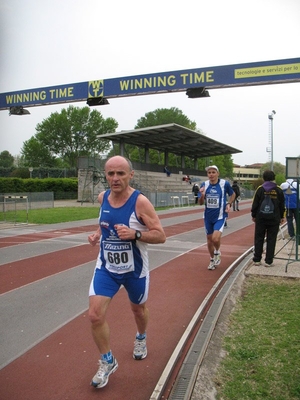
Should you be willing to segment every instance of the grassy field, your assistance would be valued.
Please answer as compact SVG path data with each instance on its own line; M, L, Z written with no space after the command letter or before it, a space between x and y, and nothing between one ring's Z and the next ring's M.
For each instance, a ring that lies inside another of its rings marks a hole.
M235 309L230 316L229 328L222 345L226 355L219 368L215 382L218 392L217 399L224 400L292 400L300 399L300 285L299 280L278 278L249 277L244 282L243 295L238 301Z
M51 224L63 222L77 221L82 220L95 218L95 222L97 220L99 212L99 208L95 206L96 207L58 207L43 209L37 209L29 210L27 215L26 210L11 211L4 213L0 213L0 222L23 223L27 223L27 217L29 224ZM168 207L160 207L155 210L165 209Z
M11 211L5 213L5 217L2 212L1 221L13 222L20 223L26 223L28 218L28 223L33 224L51 224L63 222L77 221L81 220L90 219L94 218L96 222L97 221L99 210L97 207L56 207L58 208L38 209L29 210L28 215L25 210L17 210L17 212Z

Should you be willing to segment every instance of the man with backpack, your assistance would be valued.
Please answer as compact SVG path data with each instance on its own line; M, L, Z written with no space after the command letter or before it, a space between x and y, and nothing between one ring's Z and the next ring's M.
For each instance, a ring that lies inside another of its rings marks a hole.
M274 171L268 170L263 173L264 183L257 188L254 196L251 211L252 219L255 223L254 244L254 254L253 259L254 265L261 265L261 261L263 250L265 235L266 237L266 249L265 266L269 267L273 266L273 261L275 250L277 237L280 223L284 223L285 207L285 200L283 190L274 182L275 178Z

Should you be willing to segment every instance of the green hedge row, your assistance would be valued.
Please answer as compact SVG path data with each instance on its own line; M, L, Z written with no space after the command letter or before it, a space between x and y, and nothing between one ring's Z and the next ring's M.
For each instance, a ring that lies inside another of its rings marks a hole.
M37 168L35 167L31 173L31 178L38 178L42 179L47 178L73 178L78 176L77 169L75 168L50 168L41 167ZM23 179L30 178L30 172L28 167L0 167L0 177L14 177Z
M53 192L55 200L59 199L63 199L76 198L78 190L78 178L52 178L38 179L4 178L0 178L0 193L11 193L44 192Z

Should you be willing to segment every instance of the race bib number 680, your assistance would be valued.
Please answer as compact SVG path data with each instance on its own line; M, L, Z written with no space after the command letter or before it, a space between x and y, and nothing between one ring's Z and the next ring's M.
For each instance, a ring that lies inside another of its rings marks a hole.
M104 241L103 245L104 257L106 261L106 267L109 271L114 273L121 274L129 272L134 271L133 253L132 246L132 242L112 241Z

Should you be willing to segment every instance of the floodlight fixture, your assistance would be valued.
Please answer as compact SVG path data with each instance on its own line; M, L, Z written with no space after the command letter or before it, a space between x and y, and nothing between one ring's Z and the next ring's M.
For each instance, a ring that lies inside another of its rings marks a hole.
M277 113L275 112L277 111L273 110L272 111L269 115L268 113L268 118L271 120L273 120L273 116Z
M92 97L87 99L87 103L90 107L91 106L106 105L109 104L108 100L106 98L102 97Z
M187 89L186 94L188 97L189 98L195 98L210 97L209 92L204 88L206 87L199 87L197 88L191 88Z
M28 110L23 108L23 106L12 106L14 107L10 107L9 115L11 116L12 115L20 115L18 116L24 115L28 115L31 113Z

